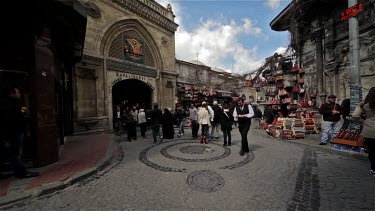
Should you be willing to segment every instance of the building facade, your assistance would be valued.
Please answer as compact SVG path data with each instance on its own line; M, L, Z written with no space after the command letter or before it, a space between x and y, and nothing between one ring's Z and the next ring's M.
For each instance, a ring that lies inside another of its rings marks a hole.
M317 100L319 104L325 101L327 95L334 94L338 97L339 101L350 97L350 92L349 37L349 24L348 20L341 20L341 16L348 7L348 1L320 1L316 0L307 2L293 0L270 24L272 29L276 31L284 31L288 30L291 34L291 47L296 51L298 63L305 71L305 83L309 85L308 89L316 91L319 94ZM374 86L375 74L374 57L375 59L375 26L372 20L375 20L375 1L369 1L359 0L358 3L363 5L363 11L356 16L359 25L360 59L360 72L362 84L362 90L364 97L370 88Z
M86 35L82 61L76 65L74 80L74 122L75 134L111 130L113 123L113 111L116 106L123 108L134 106L150 109L153 103L157 103L162 107L173 107L175 102L175 89L177 73L175 71L175 32L178 26L174 21L174 15L171 7L165 8L153 0L91 0L82 2L85 6L88 14Z
M196 60L190 62L178 60L176 60L175 70L178 75L177 79L175 103L187 106L192 103L199 105L204 101L205 101L211 104L215 101L219 103L230 104L233 100L237 98L242 89L238 87L240 76L225 71L219 68L212 68Z

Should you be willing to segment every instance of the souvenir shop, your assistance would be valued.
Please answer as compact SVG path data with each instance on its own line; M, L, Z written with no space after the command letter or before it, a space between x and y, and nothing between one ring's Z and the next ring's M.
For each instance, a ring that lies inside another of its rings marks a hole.
M257 78L254 84L258 84L265 90L266 102L263 104L267 110L271 110L274 121L262 124L262 128L266 130L268 134L276 138L289 139L305 138L305 134L320 133L321 127L322 117L318 110L315 106L316 92L309 90L305 87L304 76L305 73L303 68L299 68L297 64L292 67L284 66L282 70L270 71L263 71L263 79Z

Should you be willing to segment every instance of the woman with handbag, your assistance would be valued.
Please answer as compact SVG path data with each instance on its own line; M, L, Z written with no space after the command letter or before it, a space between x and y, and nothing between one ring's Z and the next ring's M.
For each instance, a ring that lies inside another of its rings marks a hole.
M375 87L372 87L366 97L365 100L358 104L355 109L352 115L353 119L358 121L363 122L363 129L361 135L364 137L368 147L368 155L370 162L371 167L370 172L374 177L375 175ZM362 118L364 114L366 118L364 121Z

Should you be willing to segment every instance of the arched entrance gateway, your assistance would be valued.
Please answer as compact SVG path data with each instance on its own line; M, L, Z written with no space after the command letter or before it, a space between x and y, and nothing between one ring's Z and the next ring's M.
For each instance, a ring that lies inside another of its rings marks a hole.
M128 79L118 82L112 86L112 100L113 110L116 106L120 106L123 109L127 107L137 106L138 108L151 109L152 100L152 89L149 85L144 82L140 80L134 79Z
M176 78L175 67L174 34L178 25L174 23L171 8L165 8L153 1L147 0L142 3L133 0L131 4L123 4L118 1L98 1L94 3L100 8L112 7L111 10L100 10L101 16L100 21L93 18L88 26L83 60L77 67L76 74L76 83L77 97L76 104L75 133L84 133L96 131L107 131L112 130L114 109L116 105L129 106L138 105L139 107L144 105L146 109L150 109L153 103L158 103L162 108L173 107L174 103Z

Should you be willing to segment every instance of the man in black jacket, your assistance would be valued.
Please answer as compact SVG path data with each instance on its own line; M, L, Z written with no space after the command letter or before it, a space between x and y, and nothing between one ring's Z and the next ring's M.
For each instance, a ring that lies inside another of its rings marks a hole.
M330 142L333 143L333 138L338 134L340 127L339 128L340 115L342 115L342 109L340 105L336 103L336 97L335 95L331 95L329 96L328 97L328 102L323 104L320 108L319 111L323 116L323 118L324 122L322 127L323 129L322 134L321 141L320 145L326 145L328 140L328 135L330 131L332 132L330 138Z
M0 96L0 146L4 151L6 156L10 162L14 172L14 176L18 178L24 178L35 177L39 175L39 173L27 171L22 160L21 156L23 138L24 126L24 118L21 106L19 101L20 101L21 94L17 88L4 87Z
M160 138L160 142L164 141L160 133L160 127L162 120L162 111L158 108L158 104L156 103L155 102L153 110L151 111L150 120L152 130L153 134L154 143L158 142L157 141L157 136L161 137Z
M248 144L247 135L250 128L251 123L251 119L254 115L254 112L251 105L245 104L244 103L244 99L242 98L238 98L238 106L234 109L233 116L238 118L239 129L241 136L241 148L240 155L242 156L247 153L249 152L249 148Z

